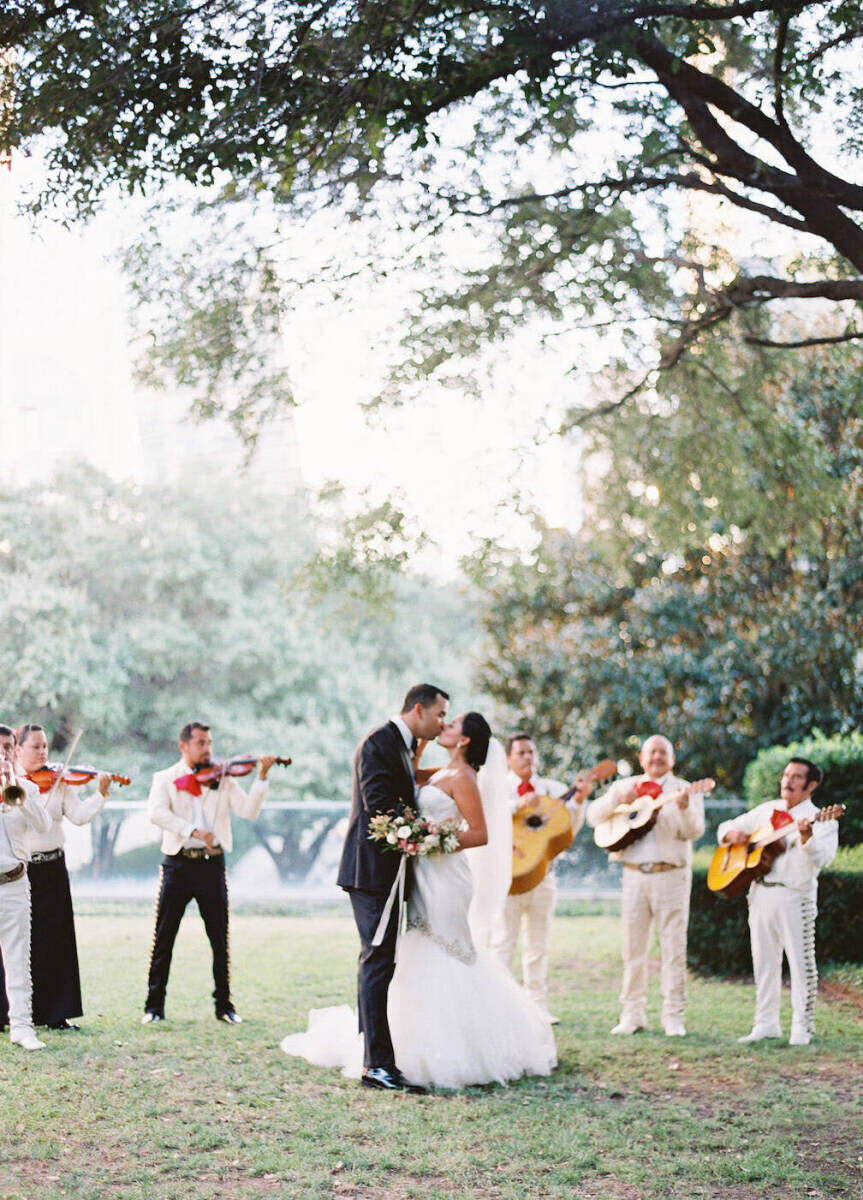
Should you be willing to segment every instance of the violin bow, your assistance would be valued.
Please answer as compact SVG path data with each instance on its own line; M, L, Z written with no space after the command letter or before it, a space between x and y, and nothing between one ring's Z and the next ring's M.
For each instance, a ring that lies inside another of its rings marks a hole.
M45 806L50 802L59 784L62 780L66 769L69 765L83 731L80 728L75 735L70 746L64 763L59 773L52 786L47 798L44 802Z

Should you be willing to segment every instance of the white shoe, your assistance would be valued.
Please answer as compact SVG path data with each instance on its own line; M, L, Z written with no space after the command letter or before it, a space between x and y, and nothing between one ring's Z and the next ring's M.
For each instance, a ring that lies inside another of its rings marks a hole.
M560 1018L557 1016L547 1011L549 1010L544 1010L543 1014L548 1023L552 1025L556 1025L560 1024Z
M19 1046L28 1051L36 1051L45 1048L45 1043L38 1038L32 1028L22 1028L10 1034L10 1042Z
M622 1018L620 1022L611 1030L611 1034L615 1036L620 1035L632 1035L646 1028L645 1024Z
M809 1045L812 1040L812 1035L805 1030L797 1029L792 1029L788 1044L794 1046L802 1046Z
M780 1030L770 1031L765 1031L753 1029L750 1033L737 1039L738 1044L757 1042L763 1040L781 1038L782 1035Z
M678 1020L669 1020L664 1023L664 1029L666 1036L673 1037L682 1037L686 1036L686 1030L682 1021Z

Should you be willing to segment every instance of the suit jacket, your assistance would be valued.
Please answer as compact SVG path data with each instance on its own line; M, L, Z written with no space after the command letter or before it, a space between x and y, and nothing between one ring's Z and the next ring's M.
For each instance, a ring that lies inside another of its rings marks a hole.
M152 823L163 830L161 849L164 854L175 855L182 849L193 830L193 798L191 794L174 786L174 780L191 772L190 768L181 760L172 767L155 773L148 800L148 812ZM231 810L241 817L254 820L258 816L268 790L268 782L256 778L247 795L232 776L225 776L217 789L203 788L201 798L205 815L218 843L227 851L232 849Z
M339 886L386 894L390 890L398 870L400 854L384 852L368 838L369 818L373 815L415 806L415 782L411 757L400 731L394 722L390 721L369 733L359 746L354 757L351 813L337 880Z

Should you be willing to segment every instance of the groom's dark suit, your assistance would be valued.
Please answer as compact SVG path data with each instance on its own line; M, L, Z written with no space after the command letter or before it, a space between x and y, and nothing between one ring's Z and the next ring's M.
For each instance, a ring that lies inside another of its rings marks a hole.
M385 936L380 946L373 946L372 941L398 870L400 854L384 852L368 838L369 818L375 814L402 809L415 803L414 775L410 752L397 725L390 721L369 734L359 746L354 758L352 804L347 834L338 876L338 884L349 892L361 943L358 977L359 1026L365 1041L365 1066L394 1070L395 1064L387 1017L387 992L394 971L396 938L398 925L398 906L394 905Z

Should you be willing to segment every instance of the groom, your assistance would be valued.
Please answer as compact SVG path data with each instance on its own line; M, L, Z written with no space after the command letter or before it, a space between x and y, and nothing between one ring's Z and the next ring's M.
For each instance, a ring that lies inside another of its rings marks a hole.
M361 944L358 975L359 1027L364 1036L364 1067L361 1083L367 1087L422 1093L427 1089L407 1082L396 1067L387 1016L387 993L394 970L399 913L397 903L393 907L382 942L375 947L372 943L399 868L399 854L381 852L368 837L370 816L415 806L414 756L419 739L429 740L438 737L444 726L449 697L442 689L430 684L418 684L408 691L400 714L367 735L358 748L354 758L352 808L337 883L349 893Z

